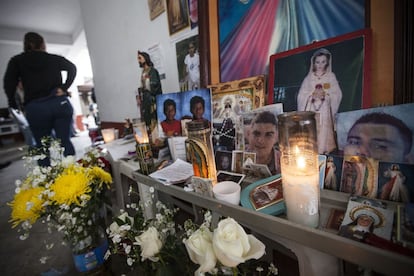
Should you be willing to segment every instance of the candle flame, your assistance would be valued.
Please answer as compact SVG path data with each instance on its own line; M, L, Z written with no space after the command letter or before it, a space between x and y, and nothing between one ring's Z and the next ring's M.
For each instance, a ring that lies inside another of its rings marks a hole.
M296 164L297 162L297 167L300 169L304 169L306 166L306 162L305 157L301 156L298 156L297 159Z

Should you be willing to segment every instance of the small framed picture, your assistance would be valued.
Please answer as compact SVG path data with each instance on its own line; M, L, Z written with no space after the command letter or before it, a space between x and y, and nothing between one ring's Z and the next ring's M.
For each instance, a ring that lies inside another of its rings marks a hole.
M231 171L232 169L232 152L230 151L225 151L217 150L215 153L216 168L217 170L226 171Z
M249 175L252 175L259 178L266 178L271 176L272 175L267 165L263 164L250 164L243 168L249 172Z
M269 206L277 203L283 200L283 195L282 182L281 178L259 185L252 189L249 196L251 202L255 210L259 210L265 208Z
M231 181L241 184L241 183L245 176L246 175L238 173L223 171L218 171L217 174L217 182L227 181Z
M243 157L243 167L247 166L247 165L256 163L256 153L254 152L244 152Z
M242 173L243 169L243 158L244 152L241 150L233 150L232 153L232 171L236 172L237 173Z

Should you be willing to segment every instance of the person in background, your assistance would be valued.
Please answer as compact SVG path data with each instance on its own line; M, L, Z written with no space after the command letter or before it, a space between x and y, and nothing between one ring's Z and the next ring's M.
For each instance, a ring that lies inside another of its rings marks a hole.
M335 121L335 117L338 111L342 96L342 92L335 75L332 71L332 55L327 49L321 48L314 53L311 59L310 69L308 74L304 79L302 83L298 94L297 103L299 111L312 111L316 113L317 128L318 136L318 152L321 154L325 154L331 152L337 148L334 129Z
M373 112L361 116L353 125L348 132L346 144L344 147L344 155L355 155L373 158L374 159L387 162L407 163L414 164L414 157L411 152L412 146L412 132L404 122L397 118L387 113Z
M159 73L154 67L153 63L150 58L149 54L145 52L138 51L137 58L139 65L142 69L141 78L141 86L139 89L140 96L139 99L139 103L141 111L141 115L147 127L149 134L152 133L157 124L156 101L156 96L162 94L162 90Z
M11 58L8 64L4 77L4 89L8 98L9 107L17 110L17 105L15 99L16 88L20 79L22 84L24 92L24 106L27 119L36 142L36 147L41 147L41 139L47 136L51 136L53 130L55 137L60 140L64 148L64 156L75 155L75 149L70 139L73 120L73 108L68 98L68 89L74 81L76 74L76 66L71 62L62 56L51 54L46 52L46 45L42 36L34 32L27 32L24 37L24 52ZM67 76L65 81L62 80L61 71L67 71ZM45 161L45 166L49 161Z
M277 122L274 114L268 111L264 111L256 114L252 121L250 125L250 132L247 139L248 139L247 151L256 153L256 164L263 164L267 165L270 171L274 175L280 173L280 153L275 146L276 146L278 139Z
M188 90L195 90L199 88L200 88L200 72L199 65L200 67L199 55L196 50L195 44L192 42L189 43L188 53L185 57L184 61L185 67L185 73L188 83Z
M164 102L163 107L163 111L166 117L166 119L165 120L161 122L161 126L164 133L167 137L176 136L180 136L181 134L181 121L176 119L175 120L176 110L176 104L174 100L170 99L166 99Z

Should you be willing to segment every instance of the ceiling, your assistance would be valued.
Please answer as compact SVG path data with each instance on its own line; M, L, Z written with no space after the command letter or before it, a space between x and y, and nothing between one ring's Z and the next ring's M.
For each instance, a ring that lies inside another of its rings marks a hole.
M45 39L50 52L50 47L69 47L73 45L83 30L79 0L0 0L0 43L17 43L22 46L23 37L26 32L31 31L39 32Z

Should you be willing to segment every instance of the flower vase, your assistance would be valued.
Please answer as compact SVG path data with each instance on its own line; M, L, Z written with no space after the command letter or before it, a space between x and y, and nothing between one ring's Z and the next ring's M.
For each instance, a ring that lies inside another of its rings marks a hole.
M104 258L105 254L108 249L108 241L106 235L104 231L101 227L98 227L96 233L92 235L84 240L72 246L72 254L75 266L77 270L82 273L88 274L92 274L96 271L100 271L100 270L104 263Z

